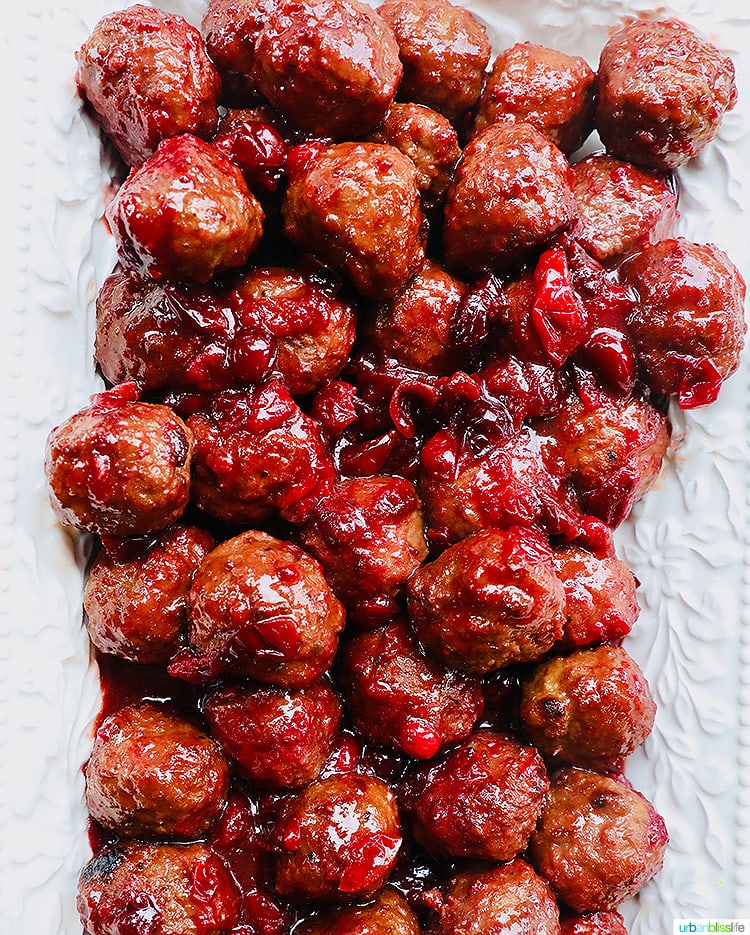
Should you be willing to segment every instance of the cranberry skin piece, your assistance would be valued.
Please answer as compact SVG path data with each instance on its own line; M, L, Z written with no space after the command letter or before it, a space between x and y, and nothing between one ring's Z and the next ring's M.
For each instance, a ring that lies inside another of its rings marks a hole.
M164 531L146 546L142 554L122 562L102 549L92 564L85 586L84 597L88 633L92 643L101 652L115 655L132 662L144 664L165 664L177 650L187 627L187 596L195 569L214 545L213 537L205 530L189 526L175 526Z
M107 209L107 218L114 235L119 257L124 266L155 279L189 280L200 283L208 282L214 275L243 265L259 243L263 230L264 214L259 202L248 189L241 172L218 148L188 133L164 141L141 167L132 171Z
M614 911L608 911L576 916L569 916L561 918L561 935L629 935L621 913Z
M714 138L726 110L731 110L737 99L733 62L679 20L654 21L636 20L612 35L602 50L599 64L597 105L595 117L596 128L610 155L653 169L666 170L678 167L694 156Z
M407 591L409 613L418 636L429 652L445 663L469 673L484 674L512 663L533 661L545 653L562 634L564 597L563 587L555 571L552 553L545 539L535 530L513 527L506 530L484 530L450 547L435 560L423 566L408 580Z
M235 111L236 118L221 125L220 130L213 139L213 143L233 162L240 168L250 191L275 192L284 177L287 154L287 147L281 134L273 127L267 123L253 119L241 120Z
M395 889L387 888L377 894L372 903L361 907L348 907L332 911L303 922L300 926L295 928L295 935L420 935L421 930L416 916L404 898Z
M475 133L492 124L524 122L533 126L564 153L569 154L579 148L592 131L596 75L583 58L566 55L558 51L526 42L517 44L499 54L495 60L483 90L474 127Z
M420 789L410 808L414 815L416 840L430 853L440 856L472 857L498 861L509 861L524 850L541 812L549 783L544 763L534 747L522 745L509 737L480 730L434 766L423 767L409 778Z
M723 251L711 244L699 245L680 239L663 241L648 248L625 264L623 271L626 283L634 289L639 298L628 320L639 363L652 390L664 394L678 394L678 400L684 408L692 408L688 395L693 383L700 379L700 364L705 361L712 365L718 376L714 394L695 403L701 405L714 400L722 380L730 376L738 367L746 329L744 314L745 284L741 274Z
M393 100L403 71L394 37L379 15L367 5L356 0L317 0L306 4L289 0L270 13L257 39L254 57L254 73L259 88L268 99L297 129L335 140L352 139L367 133L383 118Z
M93 935L202 935L227 932L239 922L240 894L232 877L219 857L202 843L184 845L129 842L112 846L96 855L82 870L78 887L77 908L85 931Z
M103 17L77 53L77 80L80 91L92 105L98 120L128 165L139 166L153 154L161 140L187 132L207 139L214 132L218 118L219 76L206 54L200 33L182 17L143 5L138 4Z
M224 751L239 767L241 773L253 783L265 788L278 789L299 788L317 779L331 751L340 726L341 702L325 682L319 681L296 691L250 684L229 684L216 689L207 698L204 709L212 734Z
M123 837L192 839L202 836L218 816L226 803L229 780L229 767L217 744L193 725L161 705L147 703L120 709L103 722L95 736L91 756L86 766L86 800L91 818Z
M417 759L429 759L445 747L469 736L483 709L482 689L479 681L442 666L423 653L405 621L397 620L382 628L355 636L340 651L339 679L355 726L363 736L373 743L392 746Z
M483 935L494 930L512 932L516 935L560 935L559 910L548 884L523 860L517 859L509 863L481 872L467 872L453 878L440 908L434 935ZM496 928L501 923L502 929Z
M550 791L537 828L531 838L529 854L537 872L549 882L560 900L576 913L611 910L635 895L661 867L668 838L664 823L651 804L625 780L571 767L552 777Z

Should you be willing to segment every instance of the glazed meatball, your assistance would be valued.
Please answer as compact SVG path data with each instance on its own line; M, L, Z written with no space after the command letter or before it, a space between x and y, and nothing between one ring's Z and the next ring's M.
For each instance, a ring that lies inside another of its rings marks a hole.
M579 214L573 233L575 237L598 262L605 263L638 252L661 240L672 237L678 215L676 193L666 176L651 172L604 154L588 156L573 166L575 178L574 192Z
M87 616L87 630L92 643L100 651L140 664L165 664L178 649L187 627L187 596L195 570L214 544L212 534L196 527L179 525L168 529L149 541L136 555L122 558L103 549L99 552L90 569L84 592L84 606Z
M220 78L206 54L200 33L182 17L139 4L103 17L77 53L77 81L81 92L91 104L102 127L130 166L139 166L154 153L161 140L185 133L208 138L216 128Z
M524 122L533 126L546 138L563 152L568 154L578 149L593 129L594 99L596 76L584 59L524 41L498 54L482 93L474 126L477 132L492 124Z
M629 935L621 913L614 911L609 911L576 916L566 916L561 919L561 935Z
M188 133L163 141L141 167L132 171L107 209L107 218L114 235L119 257L124 266L155 279L189 280L204 284L215 274L241 266L258 244L263 230L263 210L254 195L248 189L241 171L216 147Z
M578 913L610 910L635 895L661 867L668 838L664 823L651 804L625 780L572 767L555 775L537 828L531 838L529 854L536 869L551 885L562 902Z
M194 501L201 509L227 523L258 524L278 516L293 522L304 521L321 497L331 490L335 477L333 464L325 447L319 424L303 413L277 380L246 391L228 391L213 396L204 409L188 417L187 424L195 438L192 493Z
M625 281L634 288L639 298L628 321L639 361L651 390L665 394L677 394L681 407L686 408L714 402L722 382L737 369L746 331L744 312L745 284L741 274L723 251L711 244L699 245L681 239L658 242L630 260L625 267Z
M105 719L95 735L91 756L86 766L86 801L91 817L104 827L124 837L168 837L192 839L202 836L217 817L226 803L230 769L217 744L193 725L161 705L147 703L125 707Z
M319 681L295 691L247 683L227 684L212 692L204 705L212 736L219 742L225 753L237 763L242 774L255 784L272 789L301 787L317 779L332 748L341 721L341 702L325 681Z
M327 584L317 561L297 547L264 533L251 530L226 541L209 553L197 570L189 596L189 639L191 646L217 673L223 671L292 689L310 685L328 669L336 652L338 634L344 626L344 611Z
M386 888L377 895L372 903L365 906L351 907L332 911L304 922L295 929L295 935L420 935L421 930L417 918L405 900L394 889Z
M341 902L367 898L383 885L394 865L402 840L396 802L388 786L378 779L352 772L316 781L288 802L276 826L281 848L276 867L275 885L278 892L294 900L316 899L322 902Z
M240 911L240 895L236 884L220 858L204 845L146 844L133 842L112 846L99 853L84 867L79 880L77 906L84 929L90 935L106 935L144 931L144 923L150 935L224 935L238 923Z
M260 96L253 73L255 46L259 35L268 17L278 5L278 0L209 0L201 21L201 31L207 52L217 69L221 78L223 102L239 106Z
M534 747L522 745L510 737L480 730L436 765L419 769L409 779L419 790L408 806L413 814L415 838L429 853L444 856L473 857L497 861L511 860L524 850L541 812L549 782L543 761Z
M160 530L179 519L188 503L190 492L190 466L193 443L192 432L167 406L137 402L137 393L131 383L119 388L93 396L89 405L52 430L47 441L45 472L54 510L63 523L109 536L127 536L142 535Z
M640 668L623 648L616 646L599 646L550 659L539 665L524 683L521 697L520 716L527 734L544 755L562 762L601 771L622 767L622 761L639 746L651 732L656 709L647 681Z
M336 140L352 139L367 133L384 117L393 100L403 72L394 36L377 13L359 0L287 0L270 13L257 39L254 55L254 72L259 88L272 104L298 129Z
M318 503L301 532L301 543L322 563L331 587L347 608L351 620L364 624L386 620L398 611L404 583L427 556L420 501L411 482L399 477L374 476L341 481Z
M481 872L465 872L453 878L439 912L435 935L484 935L491 932L501 935L559 935L560 931L558 908L548 884L535 873L529 865L519 858L509 863Z
M467 10L446 0L387 0L379 9L380 14L392 29L398 43L400 57L404 67L404 75L399 90L399 97L433 108L453 121L461 117L477 102L491 50L485 27Z
M483 699L480 681L443 667L423 653L405 621L397 620L382 628L355 636L342 649L340 655L340 681L354 725L364 737L376 744L393 746L418 759L429 759L445 747L469 736L483 709Z
M409 580L407 588L409 612L418 636L430 653L448 664L470 673L484 674L512 663L533 661L545 653L562 634L564 597L563 586L555 571L552 553L546 541L536 530L513 527L506 530L484 530L450 547L432 562L421 567Z
M297 245L348 276L357 290L366 298L383 299L395 294L424 261L421 231L423 220L420 207L417 170L413 162L395 147L372 143L342 143L313 154L307 164L292 172L283 209L286 235Z
M446 258L451 265L474 272L506 268L511 264L525 259L533 248L540 246L565 229L575 217L572 171L562 153L528 123L492 125L473 138L465 149L447 196L443 237Z
M647 167L663 170L676 168L698 153L715 136L725 112L734 106L737 96L732 61L678 20L659 21L636 19L611 36L601 52L598 76L598 95L595 119L596 129L610 154Z

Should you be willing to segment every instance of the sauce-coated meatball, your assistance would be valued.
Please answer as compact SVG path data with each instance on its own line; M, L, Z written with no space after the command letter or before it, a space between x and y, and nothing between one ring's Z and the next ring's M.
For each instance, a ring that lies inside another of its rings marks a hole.
M614 911L572 916L566 916L561 919L561 935L629 935L621 913Z
M253 73L255 44L266 20L278 4L278 0L209 0L201 21L201 31L208 54L214 63L221 77L223 102L239 106L260 96Z
M563 771L552 778L550 791L538 825L530 844L531 859L538 872L550 883L561 901L579 913L614 909L625 900L635 895L661 867L667 842L667 835L664 823L651 804L624 780L574 768Z
M407 903L394 889L386 888L376 896L373 902L365 906L345 908L333 911L304 922L295 929L295 935L420 935L421 930L416 916Z
M77 54L77 80L81 91L93 107L99 121L127 163L138 167L153 154L161 140L184 133L208 138L216 128L220 79L207 55L199 32L182 17L137 3L126 9L109 14L100 20Z
M203 835L225 805L229 781L228 765L217 744L192 724L161 705L147 703L123 708L108 717L97 730L90 758L86 766L86 800L90 815L104 827L126 837L166 837L193 839Z
M142 166L132 171L106 210L122 265L153 278L207 282L214 274L242 266L262 236L264 215L261 206L249 189L239 168L216 147L189 134L183 134L163 141Z
M656 21L636 19L613 35L602 49L598 75L598 93L595 119L596 127L607 149L613 155L656 170L676 168L695 155L715 136L725 112L734 106L737 96L732 61L678 20Z
M410 579L407 588L409 612L418 636L428 650L446 663L471 673L487 673L513 662L533 661L547 651L562 634L564 598L563 586L555 571L552 553L546 540L536 530L514 527L506 530L484 530L450 547L435 560L419 569Z
M136 663L147 664L166 663L179 647L181 638L187 627L187 596L195 569L214 545L212 534L196 527L179 525L169 528L147 543L137 555L122 558L102 548L92 565L85 585L84 596L88 634L94 646L101 651Z
M392 792L383 781L360 774L348 773L317 781L287 803L277 825L281 849L277 859L275 883L278 892L294 900L316 899L322 902L339 902L368 897L383 885L394 865L402 841L397 807Z

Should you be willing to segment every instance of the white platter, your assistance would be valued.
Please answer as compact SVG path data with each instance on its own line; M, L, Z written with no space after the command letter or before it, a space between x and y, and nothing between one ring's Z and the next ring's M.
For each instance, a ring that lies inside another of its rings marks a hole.
M87 855L81 769L89 745L89 726L98 706L98 686L81 623L81 571L86 545L57 526L48 505L40 467L48 429L81 406L98 386L92 363L93 303L97 287L113 266L113 249L100 216L109 178L102 165L99 135L83 117L73 83L74 53L100 16L119 5L105 0L6 0L4 36L3 238L0 361L0 769L0 932L15 935L80 935L74 901L77 874ZM624 910L633 935L671 935L673 918L750 917L750 542L748 538L750 354L714 406L675 419L675 449L658 484L618 535L620 551L640 580L641 616L627 645L649 677L659 708L654 734L629 763L628 775L666 817L672 839L663 872ZM741 99L710 149L681 173L681 232L695 241L713 241L726 250L750 280L750 21L741 0L674 0L670 8L734 55ZM467 4L490 25L495 49L523 38L584 55L594 67L608 29L650 4L638 0L471 0ZM202 11L200 0L172 0L167 6L197 22Z

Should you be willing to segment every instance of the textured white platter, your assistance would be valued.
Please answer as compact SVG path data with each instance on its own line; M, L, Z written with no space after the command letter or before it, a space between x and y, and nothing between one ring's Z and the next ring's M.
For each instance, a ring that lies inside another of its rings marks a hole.
M109 179L96 130L83 118L73 83L74 53L101 15L121 4L100 0L9 0L2 43L4 92L2 285L5 299L0 322L0 796L0 932L16 935L80 935L74 903L76 876L87 855L81 769L89 744L89 726L98 706L98 686L81 623L81 575L86 545L57 526L48 506L41 468L44 440L51 426L82 406L97 386L92 360L94 297L113 262L112 244L100 219ZM717 405L675 419L675 449L658 484L618 535L620 551L639 578L642 614L627 645L649 677L659 708L654 734L629 763L628 775L665 816L672 838L664 870L625 911L632 934L670 935L674 918L750 917L750 542L748 537L750 354L725 388ZM673 0L670 8L734 55L741 100L710 149L681 174L681 232L693 240L717 242L750 279L750 21L741 0ZM468 0L468 6L489 23L496 50L523 38L584 55L594 67L609 29L650 4L637 0ZM201 0L176 0L159 4L199 21Z

